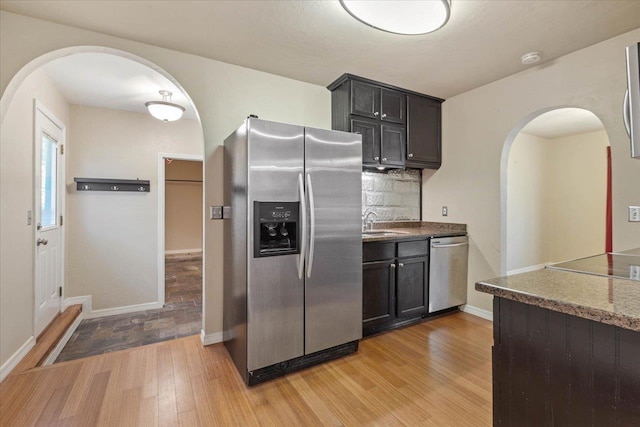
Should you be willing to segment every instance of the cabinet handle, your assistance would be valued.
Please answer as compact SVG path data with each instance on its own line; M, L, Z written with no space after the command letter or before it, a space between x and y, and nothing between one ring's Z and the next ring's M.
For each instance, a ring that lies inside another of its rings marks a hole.
M374 157L374 160L377 161L379 160L379 157Z
M386 114L381 114L383 115L380 117L385 118L388 116Z
M382 161L385 162L387 161L387 158L383 158Z
M412 158L413 156L412 152L411 154L410 152L408 155L409 158Z
M376 118L379 114L379 112L374 112L374 116L376 116Z
M390 263L390 268L395 269L396 268L396 264L392 263L391 265Z
M399 263L399 267L402 267L400 268L404 267L404 264L403 263Z

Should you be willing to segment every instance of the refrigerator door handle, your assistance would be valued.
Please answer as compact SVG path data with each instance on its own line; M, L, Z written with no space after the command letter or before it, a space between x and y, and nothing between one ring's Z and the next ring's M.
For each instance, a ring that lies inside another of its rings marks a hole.
M307 277L310 278L312 270L314 254L315 242L315 203L314 199L312 183L311 176L308 172L307 177L307 192L309 200L310 229L309 246L309 252L307 268Z
M303 279L304 273L304 262L306 250L307 238L307 231L306 208L306 199L304 189L304 185L303 174L299 174L298 179L299 195L300 199L301 221L301 245L299 254L298 267L298 275L299 279Z
M629 95L629 91L628 89L625 93L623 105L623 115L624 123L626 130L627 134L631 137L630 118L630 108Z

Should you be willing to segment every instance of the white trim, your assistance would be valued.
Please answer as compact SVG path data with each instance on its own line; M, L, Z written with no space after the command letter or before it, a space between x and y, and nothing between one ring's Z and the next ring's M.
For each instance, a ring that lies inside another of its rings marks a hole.
M492 311L487 310L466 304L466 305L461 306L461 311L490 321L493 321L493 315Z
M548 263L544 263L536 265L521 268L513 270L507 271L506 275L511 275L529 272L539 270L544 268L551 263L547 262Z
M84 316L92 312L92 298L90 294L85 296L80 296L65 298L63 304L62 311L66 310L69 306L73 305L82 304L82 311Z
M71 325L67 329L65 333L58 342L54 348L49 354L44 361L41 366L45 366L53 364L64 348L73 334L80 324L84 317L83 312L80 312Z
M196 161L202 162L203 172L204 177L204 156L191 154L165 153L158 153L158 221L157 225L158 247L157 259L158 281L158 303L164 306L165 300L165 159L169 158L177 160ZM202 241L204 246L205 217L203 212L202 237ZM204 274L203 276L203 303L204 301ZM204 205L204 186L203 184L203 207ZM205 316L203 314L203 326ZM203 312L204 310L204 302L203 304Z
M181 255L196 254L201 255L202 253L202 248L195 248L193 249L184 249L170 250L166 250L164 251L165 255Z
M0 365L0 382L4 380L7 376L17 365L28 353L35 345L35 337L31 335L27 340L1 367Z
M156 302L152 303L146 303L126 306L103 309L95 310L85 314L85 319L90 319L114 315L123 314L141 311L163 308L163 304Z
M201 334L200 335L203 346L206 346L218 343L223 342L223 334L222 332L218 332L210 334L205 334L205 330L201 330Z

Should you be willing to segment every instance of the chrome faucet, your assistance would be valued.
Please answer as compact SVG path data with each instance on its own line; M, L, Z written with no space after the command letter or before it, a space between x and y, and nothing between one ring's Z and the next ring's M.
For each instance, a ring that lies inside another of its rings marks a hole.
M376 212L372 210L367 209L363 215L362 217L363 219L363 231L370 230L373 228L373 223L378 220L378 216ZM371 220L370 217L372 215L376 218L373 220Z

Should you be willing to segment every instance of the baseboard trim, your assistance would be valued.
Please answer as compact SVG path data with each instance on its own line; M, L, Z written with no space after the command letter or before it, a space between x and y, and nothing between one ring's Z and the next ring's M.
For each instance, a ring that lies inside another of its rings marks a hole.
M45 359L41 366L45 366L53 364L64 348L73 334L80 324L84 317L83 311L82 313L81 311L74 321L69 327L53 349Z
M198 255L202 255L202 248L195 248L193 249L185 249L171 250L167 250L165 251L165 255L185 255L189 254Z
M468 305L461 306L461 311L490 321L493 321L493 314L491 311L483 309L473 306L471 306L467 304Z
M156 302L151 303L146 303L112 308L95 310L85 314L85 319L90 319L114 315L131 313L134 312L143 311L161 308L163 307L163 304Z
M200 335L202 343L205 346L223 342L223 334L222 332L218 332L210 334L205 334L204 330L201 330L201 334Z
M27 340L5 363L0 366L0 382L4 380L10 373L35 345L36 340L34 336L30 336Z
M516 274L525 273L542 269L543 269L544 267L552 263L546 262L548 263L544 263L513 270L507 271L507 276Z
M78 304L82 304L82 313L85 317L92 312L92 299L91 295L86 295L84 296L70 297L65 299L63 302L62 309L61 311L64 312L69 306Z

